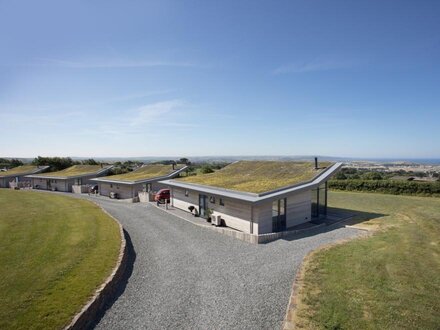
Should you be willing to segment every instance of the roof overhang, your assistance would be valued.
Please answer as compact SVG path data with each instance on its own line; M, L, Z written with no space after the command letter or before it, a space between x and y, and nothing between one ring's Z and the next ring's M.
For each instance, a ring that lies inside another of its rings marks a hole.
M342 163L336 163L331 166L309 181L294 185L284 187L274 190L258 194L254 193L244 192L221 188L185 182L180 182L177 180L166 180L159 182L172 187L176 187L200 191L212 195L222 196L247 202L259 204L274 199L281 199L293 193L314 189L326 181L342 167Z
M49 179L64 180L80 178L82 177L94 175L99 175L106 172L115 166L111 165L104 168L96 172L86 173L77 175L69 176L51 176L49 172L47 175L27 175L26 177L30 178L41 179Z
M132 185L148 183L164 180L171 179L175 177L187 168L189 166L185 166L182 168L174 171L167 175L145 179L138 180L134 181L116 180L109 179L105 179L105 177L91 179L92 181L108 183L123 184L128 185Z

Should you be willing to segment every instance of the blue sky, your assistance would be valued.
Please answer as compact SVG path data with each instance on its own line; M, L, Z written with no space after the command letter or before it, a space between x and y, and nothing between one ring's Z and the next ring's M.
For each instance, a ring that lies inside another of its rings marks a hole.
M440 157L440 1L158 1L0 1L0 156L32 157L37 156L185 156L218 155L320 155L363 157Z

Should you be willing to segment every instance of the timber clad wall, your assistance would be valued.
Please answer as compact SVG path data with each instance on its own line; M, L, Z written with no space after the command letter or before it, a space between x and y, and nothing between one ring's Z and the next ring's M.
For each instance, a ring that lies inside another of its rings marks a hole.
M287 197L286 212L286 227L288 228L307 222L311 220L311 191L308 190L300 193L295 193ZM271 233L272 231L272 200L254 207L254 221L258 223L258 234Z
M65 179L59 179L36 178L32 178L32 187L35 189L50 190L55 188L57 191L66 192L72 192L72 185L80 182L82 186L83 185L94 185L95 183L89 179L96 178L96 174L85 176L79 178ZM48 181L50 181L50 189L48 186Z
M215 203L208 202L211 196L207 194L207 207L213 211L213 215L220 215L224 221L226 226L233 228L246 233L259 234L272 233L272 200L265 203L253 206L249 203L243 201L216 196L212 195L215 199ZM307 222L311 220L311 191L308 190L303 192L297 193L287 196L286 221L287 228L292 227ZM172 206L189 212L188 207L192 205L199 211L199 192L194 190L188 190L188 196L185 196L186 189L173 187L172 190ZM221 197L225 206L219 204ZM252 230L251 229L251 219L253 219Z
M10 186L10 182L15 182L16 180L16 178L18 178L18 182L29 182L30 185L31 183L31 179L27 178L23 175L17 175L19 176L10 177L6 177L0 178L0 188L9 188Z
M111 192L118 193L120 199L128 199L132 198L137 197L139 192L147 188L145 183L134 184L102 182L98 182L99 188L99 193L100 195L109 197ZM155 182L151 184L151 188L155 193L164 186L161 184Z
M214 204L209 201L211 195L207 195L207 207L213 211L213 215L220 215L226 226L248 233L250 233L251 208L250 204L235 200L212 195L216 199ZM189 212L188 207L192 205L199 211L199 191L188 190L188 196L185 196L185 189L179 188L172 188L172 205L175 207ZM219 204L221 197L225 205L223 206Z

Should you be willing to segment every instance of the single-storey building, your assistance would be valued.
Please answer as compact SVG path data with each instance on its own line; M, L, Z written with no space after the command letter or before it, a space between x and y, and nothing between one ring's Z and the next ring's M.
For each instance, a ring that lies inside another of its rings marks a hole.
M31 180L28 178L26 178L27 175L40 173L43 172L49 168L49 166L22 165L0 173L0 188L13 188L17 187L20 188L31 187Z
M186 177L178 179L162 181L171 191L171 206L187 211L192 208L201 216L210 216L226 226L248 234L259 235L289 230L296 226L326 215L327 209L327 180L341 168L342 163L333 163L323 162L319 164L315 162L271 161L241 161L233 163L214 173Z
M158 190L163 187L158 181L173 178L177 176L188 167L184 166L168 165L156 164L147 164L136 170L128 173L108 176L98 178L91 180L98 184L99 195L110 197L111 195L119 199L130 199L134 200L139 196L139 192L143 192L147 193Z
M32 180L32 188L37 189L57 191L68 192L74 192L79 193L87 191L89 185L93 184L92 179L107 174L108 172L113 166L92 165L75 165L60 171L39 174L29 175L26 177Z

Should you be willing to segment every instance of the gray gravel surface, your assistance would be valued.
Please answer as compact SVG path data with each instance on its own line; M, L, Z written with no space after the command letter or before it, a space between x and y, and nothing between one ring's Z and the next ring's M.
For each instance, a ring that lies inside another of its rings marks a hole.
M310 251L324 244L362 234L359 230L345 228L325 228L316 234L289 240L280 240L264 245L252 245L192 224L149 205L141 204L127 204L99 198L92 198L119 220L130 235L136 256L132 272L124 291L107 311L96 327L100 329L279 329L282 325L290 295L293 280L303 258Z

